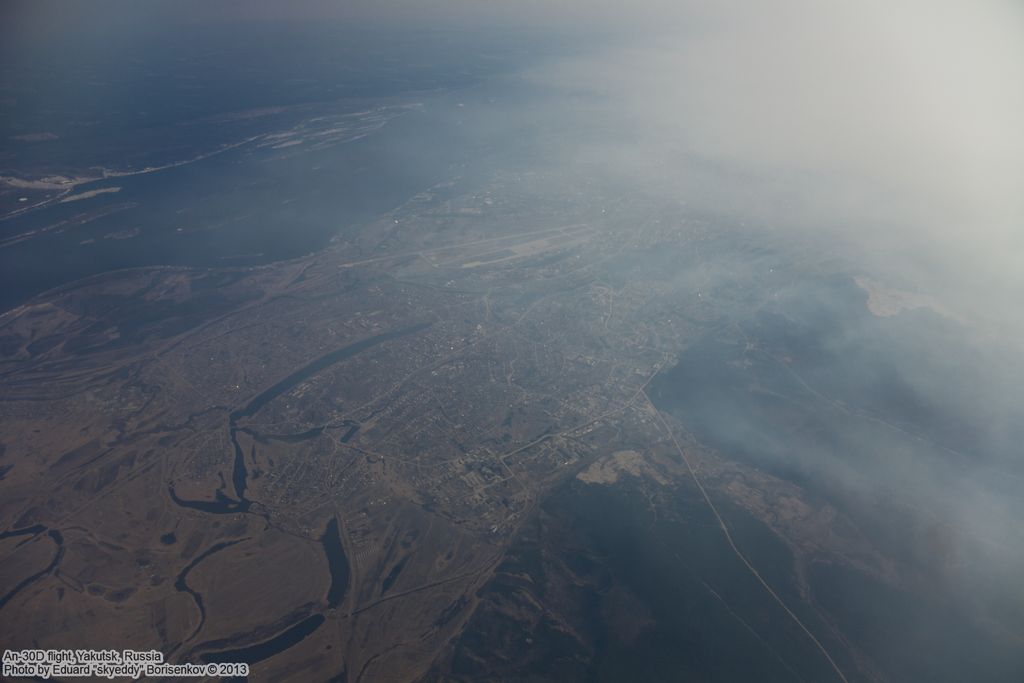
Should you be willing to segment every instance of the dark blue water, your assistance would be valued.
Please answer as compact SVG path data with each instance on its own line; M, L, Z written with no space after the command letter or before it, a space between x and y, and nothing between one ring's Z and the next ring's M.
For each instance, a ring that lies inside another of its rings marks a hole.
M306 618L273 638L258 644L233 650L204 654L201 659L206 663L240 662L252 664L269 658L284 651L297 644L317 630L325 622L325 617L319 613Z
M350 566L341 541L337 519L333 517L328 524L324 533L320 540L327 559L331 577L331 582L327 597L328 608L334 609L341 605L347 591L350 572Z
M110 270L151 265L219 266L264 264L321 249L333 236L396 206L412 195L444 179L476 157L480 141L472 141L452 112L454 92L477 86L495 74L518 68L538 54L536 37L412 31L377 34L306 24L182 25L171 31L151 17L124 33L116 21L98 21L87 12L68 25L29 12L0 23L0 105L4 109L5 137L0 174L26 178L96 175L100 169L139 170L187 160L252 137L285 131L304 121L417 103L423 108L398 117L362 139L313 151L255 149L250 145L171 169L79 185L75 193L120 186L120 192L46 207L0 220L0 241L35 232L36 237L0 247L0 310L8 309L47 289ZM20 192L0 189L0 217L35 202L19 203ZM48 141L22 139L42 134L54 137ZM254 110L274 113L230 118Z
M364 139L318 151L283 156L277 151L240 148L190 164L147 174L101 181L76 187L75 193L120 186L119 192L47 207L0 222L0 239L35 232L37 236L0 248L0 310L6 310L43 291L85 277L112 270L151 265L178 265L208 267L258 265L299 256L322 248L335 235L395 207L410 196L440 181L467 151L448 122L427 112L412 112L396 118Z

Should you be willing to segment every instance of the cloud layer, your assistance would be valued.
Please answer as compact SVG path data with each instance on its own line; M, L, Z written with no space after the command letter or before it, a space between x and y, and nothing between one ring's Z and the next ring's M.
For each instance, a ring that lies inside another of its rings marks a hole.
M1019 295L1024 291L1024 126L1024 8L996 0L973 3L867 2L850 5L781 0L771 3L716 3L709 10L686 5L671 11L660 29L635 30L657 12L655 3L606 47L536 72L533 77L548 84L590 91L603 97L604 114L623 128L623 138L575 152L603 158L635 178L647 171L666 187L673 179L682 198L718 211L733 211L748 219L823 235L845 248L859 250L867 266L895 273L944 298L967 317L999 326L1020 323Z

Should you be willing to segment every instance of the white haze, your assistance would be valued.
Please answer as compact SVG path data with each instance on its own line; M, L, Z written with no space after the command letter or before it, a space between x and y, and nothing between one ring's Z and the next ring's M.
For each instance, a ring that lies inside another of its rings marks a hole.
M932 387L955 414L986 415L978 446L1019 425L1019 385L994 381L1002 367L1014 378L1024 361L1019 335L1024 334L1024 4L990 0L970 2L775 0L771 2L684 3L672 10L650 4L633 18L622 15L622 31L612 30L606 3L600 20L612 35L605 46L531 70L527 77L556 91L591 95L577 113L582 128L592 115L607 136L564 142L565 162L603 168L632 188L638 183L701 211L751 223L794 241L812 241L866 273L897 288L917 290L981 338L984 385L972 387L986 407L971 404L956 385ZM889 477L902 476L901 496L964 531L963 537L1012 539L975 555L975 562L996 572L1022 567L1018 498L1006 493L1006 481L1018 481L1020 459L994 468L948 469L937 461L862 466L864 506ZM820 467L855 489L856 479L837 463L821 462ZM744 415L723 414L723 434L743 423ZM953 367L965 359L948 356L941 362ZM916 342L925 349L931 341L924 332ZM935 378L955 376L936 366Z
M630 135L628 145L609 139L606 147L575 151L597 157L635 179L647 172L660 184L675 180L681 200L777 227L789 227L836 241L846 253L859 254L866 266L900 276L945 300L944 304L964 318L1006 334L1024 329L1024 33L1024 6L992 0L977 2L888 2L873 0L851 3L779 0L768 3L715 3L675 11L670 31L632 31L612 48L536 71L534 77L550 84L596 92Z

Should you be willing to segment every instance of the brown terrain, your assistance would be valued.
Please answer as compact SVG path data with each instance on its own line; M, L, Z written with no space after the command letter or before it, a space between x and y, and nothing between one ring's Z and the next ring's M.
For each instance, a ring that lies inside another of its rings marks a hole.
M543 178L498 177L486 192L461 192L458 182L432 189L311 257L266 267L216 270L153 268L107 274L44 295L0 318L0 530L0 632L5 648L155 648L175 662L249 661L255 680L393 681L427 679L502 680L525 655L523 633L565 640L577 663L548 675L574 677L601 646L571 607L593 579L556 559L556 549L572 546L571 517L554 496L596 496L623 486L644 502L640 513L687 521L732 562L792 640L803 642L813 680L876 679L870 663L811 599L802 572L811 562L843 563L886 582L897 582L895 570L837 511L796 487L704 448L649 401L646 387L704 328L722 324L721 302L755 308L770 292L752 272L736 276L752 300L738 302L694 267L687 297L656 268L622 277L632 255L658 249L699 256L708 238L701 221L671 222L655 215L629 234L613 230L615 203L515 200L538 195ZM727 516L754 519L793 556L796 579L787 593L751 563ZM637 642L653 619L634 592L618 583L601 588L603 613L625 645ZM770 647L763 627L734 613L736 625ZM535 551L546 581L516 564ZM705 580L705 598L733 607Z

